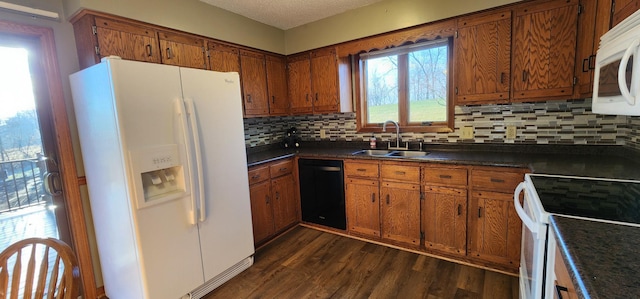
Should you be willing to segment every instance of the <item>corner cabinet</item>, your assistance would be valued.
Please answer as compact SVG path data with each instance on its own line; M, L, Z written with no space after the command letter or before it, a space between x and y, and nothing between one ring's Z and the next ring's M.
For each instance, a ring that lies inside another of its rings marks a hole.
M455 56L455 99L457 105L463 105L479 103L504 103L509 102L511 37L511 11L503 11L468 16L457 20L458 29L456 33L454 50Z
M578 7L578 0L553 0L549 1L535 1L524 4L516 9L513 23L512 72L512 101L522 101L560 99L567 99L573 96L576 50Z
M253 224L254 242L256 246L260 245L299 221L299 203L296 196L296 181L293 175L293 159L286 159L282 161L277 161L264 165L253 167L249 169L250 198Z

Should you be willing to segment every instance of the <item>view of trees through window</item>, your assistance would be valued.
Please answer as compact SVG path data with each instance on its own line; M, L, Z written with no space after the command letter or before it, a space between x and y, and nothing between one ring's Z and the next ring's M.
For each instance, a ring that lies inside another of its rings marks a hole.
M409 110L407 123L420 123L445 122L447 118L448 62L448 44L446 39L411 51L398 52L390 52L389 55L370 58L365 60L366 76L367 124L382 123L387 120L394 120L400 122L400 103L404 101Z

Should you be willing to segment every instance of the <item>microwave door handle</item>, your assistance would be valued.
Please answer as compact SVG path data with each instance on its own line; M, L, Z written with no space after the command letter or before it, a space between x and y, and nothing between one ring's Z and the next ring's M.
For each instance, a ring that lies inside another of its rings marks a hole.
M621 59L620 64L618 71L618 83L621 94L630 105L634 105L636 99L631 95L630 91L627 87L626 80L626 67L631 56L635 51L640 44L640 40L634 40L632 44L628 47Z
M538 231L538 227L534 221L527 215L522 206L520 202L519 197L520 194L524 189L525 182L521 182L516 188L514 192L514 203L516 211L525 226L533 233L537 233Z

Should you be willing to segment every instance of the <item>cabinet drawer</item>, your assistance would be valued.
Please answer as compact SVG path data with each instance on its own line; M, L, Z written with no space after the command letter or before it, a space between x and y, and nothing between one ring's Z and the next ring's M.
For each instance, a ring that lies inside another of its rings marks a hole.
M346 176L351 177L358 177L375 178L379 178L379 163L350 163L348 162L344 164L344 171Z
M288 159L280 162L276 162L270 166L270 174L272 178L274 178L278 176L280 176L291 173L293 170L293 161L292 159Z
M467 186L467 170L465 169L443 168L427 166L423 168L423 183L432 184L444 185L449 186Z
M269 173L269 167L267 166L261 166L263 167L258 167L249 169L248 174L249 183L250 185L264 181L269 179L270 178Z
M381 176L383 180L393 180L405 182L411 182L420 183L420 167L416 166L394 165L386 165L384 163L381 167Z
M520 182L523 181L523 172L518 172L508 171L508 169L500 171L501 170L477 170L473 169L471 174L470 183L473 189L478 189L512 193Z

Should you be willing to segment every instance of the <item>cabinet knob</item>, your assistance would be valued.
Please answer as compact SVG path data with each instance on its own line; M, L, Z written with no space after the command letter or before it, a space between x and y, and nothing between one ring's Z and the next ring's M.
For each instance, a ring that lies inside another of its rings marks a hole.
M166 55L167 53L166 58L168 59L172 59L171 49L170 48L166 48Z
M149 44L147 44L146 47L148 57L152 57L153 53L152 55L152 46Z
M375 201L375 193L372 193L371 196L372 203L376 202Z

